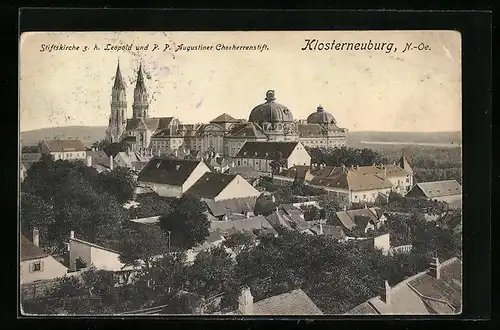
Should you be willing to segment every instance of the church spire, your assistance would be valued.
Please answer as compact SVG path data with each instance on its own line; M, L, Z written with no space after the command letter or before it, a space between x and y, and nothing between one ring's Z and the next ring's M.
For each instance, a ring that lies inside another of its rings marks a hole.
M138 72L138 75L135 89L146 90L144 82L144 79L142 69L142 64L140 64Z
M116 89L125 89L125 86L124 81L121 74L119 59L118 61L117 69L116 71L114 84L113 88Z

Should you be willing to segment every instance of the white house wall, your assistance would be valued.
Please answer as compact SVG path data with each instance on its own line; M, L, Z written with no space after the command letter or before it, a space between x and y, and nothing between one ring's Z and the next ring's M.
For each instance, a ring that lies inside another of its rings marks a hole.
M351 194L351 203L361 203L365 202L368 203L372 203L376 202L377 198L381 193L388 197L390 193L391 189L392 188L383 188L381 189L374 189L358 191L352 191Z
M61 277L66 276L68 269L51 256L48 256L44 258L21 261L20 266L20 279L21 283L25 284L43 280L50 280ZM41 263L42 267L40 271L32 271L32 265L39 262Z
M383 254L387 254L389 251L391 246L390 245L390 235L388 232L387 234L381 235L374 238L374 248L377 249L381 250Z
M219 193L220 194L213 199L216 201L226 200L230 199L243 198L253 197L257 198L261 193L257 190L243 178L238 175Z
M211 172L210 168L209 168L202 160L183 184L182 187L182 193L186 192L191 186L207 172Z
M301 166L309 166L311 162L311 158L307 151L301 143L298 143L295 148L290 155L287 160L287 168L291 168L291 167L300 165Z
M76 260L79 258L84 261L89 267L92 260L91 259L91 247L88 245L78 241L72 240L70 238L70 243L69 241L70 247L70 254L69 258L70 268L71 271L76 271Z
M119 261L119 254L109 251L93 247L91 247L91 255L92 265L98 269L114 271L118 271L122 269L125 265Z

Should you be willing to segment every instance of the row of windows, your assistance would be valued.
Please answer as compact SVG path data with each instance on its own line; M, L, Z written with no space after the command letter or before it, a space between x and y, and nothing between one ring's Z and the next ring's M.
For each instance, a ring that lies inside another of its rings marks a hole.
M76 153L68 153L66 154L67 158L71 158L75 157L77 158L81 157L81 158L85 157L85 152L78 152ZM58 153L54 155L54 159L56 160L65 158L62 154Z

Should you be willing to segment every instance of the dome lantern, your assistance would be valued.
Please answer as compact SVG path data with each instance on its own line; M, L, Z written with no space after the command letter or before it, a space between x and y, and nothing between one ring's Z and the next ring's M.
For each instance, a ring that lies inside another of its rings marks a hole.
M293 122L293 116L291 111L285 106L276 102L275 94L275 90L268 90L266 93L265 103L260 104L253 108L249 116L249 122L252 122L260 124L268 123L289 122Z

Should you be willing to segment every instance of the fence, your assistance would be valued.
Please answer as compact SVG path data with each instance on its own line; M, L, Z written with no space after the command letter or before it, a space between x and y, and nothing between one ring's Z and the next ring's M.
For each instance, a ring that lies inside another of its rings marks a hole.
M406 253L410 253L412 249L412 245L411 244L409 245L403 245L389 248L389 255L401 254Z

